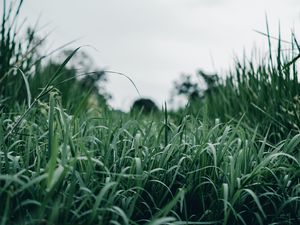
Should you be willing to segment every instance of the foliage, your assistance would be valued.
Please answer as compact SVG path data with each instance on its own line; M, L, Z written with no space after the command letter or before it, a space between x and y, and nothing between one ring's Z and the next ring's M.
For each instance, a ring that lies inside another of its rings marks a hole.
M2 100L7 98L7 103L9 104L20 99L24 99L24 93L28 92L28 73L31 73L39 56L37 48L44 43L44 39L39 40L35 38L35 29L28 29L26 35L25 40L19 39L20 28L17 24L18 18L23 1L11 1L10 5L6 7L6 1L3 1L3 11L1 27L0 46L0 96Z
M299 97L300 91L300 85L298 79L296 65L296 61L299 57L294 55L293 46L298 44L296 40L293 41L291 55L283 54L281 50L281 40L279 35L277 54L275 63L271 52L268 59L265 59L256 66L252 61L237 62L234 71L225 78L225 80L216 87L211 95L206 95L206 102L211 118L219 117L223 121L231 120L233 118L237 120L244 115L244 124L254 130L258 125L260 133L264 134L268 132L273 143L277 143L290 134L295 134L299 133L300 119ZM296 49L300 52L300 48Z
M195 114L204 114L206 111L211 120L217 118L224 122L232 120L238 121L243 116L243 126L251 130L255 130L257 126L261 134L269 133L269 139L272 143L276 143L289 136L299 133L300 129L300 87L296 63L299 58L300 53L295 56L295 51L300 51L300 48L295 38L291 44L291 50L289 55L281 51L282 41L279 34L276 61L270 47L270 53L266 59L261 59L258 64L251 60L244 59L242 62L236 61L235 69L221 79L216 75L208 75L200 70L197 75L202 77L206 85L206 89L200 87L200 83L193 82L190 76L183 77L182 81L175 84L175 93L178 95L183 94L189 98L189 110ZM270 35L266 34L269 39L270 43Z
M174 88L173 93L174 91L172 98L177 95L181 95L185 96L190 100L195 100L200 98L201 94L201 89L199 84L192 81L192 79L191 75L181 75L180 81L175 81L174 84Z
M87 99L81 109L86 110L92 105L103 107L106 107L106 100L110 97L107 93L103 91L103 88L100 89L99 83L105 81L105 72L102 70L89 72L87 68L93 68L93 65L90 63L86 64L81 64L81 68L80 72L76 67L72 65L68 66L62 68L59 75L53 84L53 85L60 93L62 99L62 103L63 107L74 113L78 103L79 102L84 99ZM40 87L44 86L51 80L51 75L55 73L60 67L60 63L53 61L48 61L45 65L37 69L33 75L29 79L31 90L33 96L37 96L40 91ZM67 51L63 54L63 58L66 58L72 51ZM78 55L74 55L70 61L70 63L75 59L81 56L80 54ZM86 54L84 59L89 58ZM83 63L79 60L75 60L81 62L77 64Z
M190 75L181 75L181 77L179 81L175 81L174 83L173 92L173 98L177 95L182 95L186 97L191 102L195 102L201 100L207 94L212 91L213 88L216 87L219 81L219 78L217 74L208 74L201 70L198 70L196 76L197 74L198 81L203 81L203 83L199 82L192 81L192 76Z
M78 72L73 66L66 67L78 53L79 48L67 53L62 63L48 61L44 67L38 61L38 47L31 51L32 55L22 54L23 48L15 49L10 32L4 15L0 51L1 85L0 101L5 107L0 108L0 205L0 224L146 224L150 225L169 224L181 225L186 224L300 224L300 134L293 133L298 129L298 81L294 63L300 56L283 62L278 55L276 67L263 63L255 70L253 64L238 64L236 73L222 82L212 77L206 77L207 89L200 100L203 104L196 114L188 106L181 111L170 114L165 106L164 111L143 116L121 113L87 102L97 93L95 81L104 77L102 73L90 77L85 74L80 80ZM274 131L287 132L277 122L296 130L288 136L278 135L274 139ZM24 104L24 93L29 104ZM24 60L16 60L18 54ZM16 79L20 71L22 79ZM23 88L26 92L18 93Z
M121 116L110 111L99 112L96 108L88 113L82 113L75 117L67 114L62 107L59 96L52 92L48 103L42 102L35 106L20 125L18 132L4 140L1 135L0 200L4 205L0 217L8 225L10 220L15 224L33 223L90 224L166 224L160 221L170 220L172 224L190 223L195 224L295 224L300 220L299 180L300 170L298 146L300 139L298 135L274 145L267 142L268 136L262 137L256 132L252 133L233 123L203 122L197 118L187 114L179 120L161 114L154 117L131 119L129 114ZM8 128L16 120L12 114L2 114L0 127ZM26 109L16 103L11 112L22 113Z
M20 11L23 1L12 1L7 10L6 1L4 1L2 24L0 42L0 101L0 107L7 111L11 104L17 101L21 103L27 102L28 106L36 96L37 97L43 87L51 81L51 85L55 87L61 93L63 106L71 112L74 112L74 106L82 99L86 99L81 109L87 110L89 105L93 104L104 107L106 106L106 101L110 96L103 89L99 90L99 84L105 80L105 72L101 70L90 71L94 68L90 57L83 52L76 52L79 56L74 55L70 61L71 65L60 68L62 63L47 59L48 55L41 55L42 48L46 38L41 39L37 37L36 29L27 29L26 36L22 39L19 34L22 29L17 25ZM72 54L73 50L65 51L60 55L66 58ZM59 76L52 80L52 75L56 73L59 69ZM51 53L61 49L59 48ZM80 65L80 71L77 69ZM14 8L17 8L15 13Z
M135 100L131 108L131 112L142 112L146 114L148 114L152 112L156 112L158 111L158 107L157 106L151 99L145 98L142 98Z

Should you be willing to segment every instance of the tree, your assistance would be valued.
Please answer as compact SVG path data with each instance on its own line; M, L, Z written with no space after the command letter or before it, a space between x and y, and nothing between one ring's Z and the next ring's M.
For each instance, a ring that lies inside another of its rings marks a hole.
M201 90L198 83L194 83L191 79L191 75L184 75L186 74L182 75L180 81L175 81L174 84L174 95L182 95L188 98L188 100L194 100L200 97L200 94Z
M173 98L178 95L185 96L190 102L201 101L205 96L210 94L214 88L218 85L219 79L218 75L216 74L208 74L204 72L201 70L199 70L196 75L203 81L203 85L199 82L192 81L192 76L190 75L181 75L181 79L179 81L175 81L174 84L173 94L172 98Z
M75 110L82 99L87 99L83 107L84 109L89 107L89 99L98 106L106 106L110 95L99 85L106 81L105 74L103 70L96 69L90 56L84 52L79 52L79 55L74 55L69 64L63 68L52 85L59 91L62 98L62 103L64 107L71 111ZM37 69L30 80L32 91L36 96L39 92L41 87L45 86L48 83L52 76L58 69L61 65L60 58L65 59L73 51L69 50L65 50L56 61L54 60L49 61L43 66Z

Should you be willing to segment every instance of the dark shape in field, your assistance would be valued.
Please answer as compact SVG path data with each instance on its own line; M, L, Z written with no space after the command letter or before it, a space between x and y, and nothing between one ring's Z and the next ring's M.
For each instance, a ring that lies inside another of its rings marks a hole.
M143 111L141 112L148 114L146 113L156 112L158 111L158 107L157 106L151 99L145 98L141 98L136 100L135 100L131 108L131 112L138 112Z

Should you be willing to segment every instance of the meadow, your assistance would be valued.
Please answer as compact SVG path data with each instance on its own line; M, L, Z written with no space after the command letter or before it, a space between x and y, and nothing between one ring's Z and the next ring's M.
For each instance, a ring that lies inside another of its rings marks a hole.
M271 38L267 29L266 35L269 42L270 54L258 63L247 61L237 62L235 69L204 94L203 98L191 100L187 106L177 111L169 111L166 104L161 111L148 114L142 112L123 113L110 108L92 84L103 76L104 71L82 74L90 80L77 79L78 73L67 65L83 49L79 48L67 53L61 62L51 62L45 66L42 62L50 56L40 54L44 39L36 39L35 29L28 30L25 37L19 35L17 21L22 2L18 5L11 5L11 10L4 11L1 28L0 49L0 224L146 224L150 225L171 224L224 224L300 224L300 135L299 130L300 108L299 81L296 62L300 57L300 48L294 36L290 43L291 49L288 53L281 48L282 41L279 34L276 55L272 53Z

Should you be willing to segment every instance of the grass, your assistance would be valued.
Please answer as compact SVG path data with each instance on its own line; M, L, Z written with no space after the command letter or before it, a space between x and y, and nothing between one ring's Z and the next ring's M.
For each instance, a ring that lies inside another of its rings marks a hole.
M237 61L234 69L227 77L212 89L210 94L206 95L206 102L211 118L219 118L225 122L233 118L237 120L243 116L245 124L253 129L258 125L260 133L264 134L269 132L270 141L276 143L292 135L298 134L300 130L299 103L300 90L298 74L296 62L299 58L300 51L300 47L294 36L289 47L292 49L287 53L282 51L282 42L280 33L277 39L277 52L274 54L271 47L271 38L268 32L266 35L269 42L269 55L265 58L260 59L258 63L255 63L254 59L245 59L242 61Z
M65 92L66 88L59 89L56 85L74 76L63 69L78 50L71 52L61 64L56 65L53 73L16 66L16 54L9 55L9 50L13 45L4 45L5 40L11 40L11 32L4 32L4 27L12 27L3 19L0 56L11 57L11 60L0 61L0 67L4 70L0 74L0 166L0 224L146 224L150 225L169 224L183 225L188 224L300 224L300 140L297 102L298 90L298 81L296 67L291 72L290 67L296 63L297 57L287 58L277 56L277 64L271 60L263 63L256 70L252 63L237 66L236 72L223 83L219 84L205 96L205 100L193 108L187 107L180 111L169 113L166 106L161 112L145 115L141 113L122 113L97 105L89 105L88 101L91 97L88 92L84 92L79 102L74 102L80 92ZM16 73L13 80L7 74L8 70ZM19 42L16 35L14 43Z
M44 224L52 224L164 224L168 223L177 224L295 224L299 222L299 179L300 171L298 146L300 141L300 135L282 141L274 146L267 141L267 136L261 140L255 132L250 133L238 124L230 123L203 123L200 119L185 114L180 122L167 118L163 114L151 117L131 118L127 115L119 116L110 111L93 110L76 118L68 115L62 107L57 94L51 94L49 104L41 103L34 108L20 126L17 132L5 141L2 132L1 139L1 169L0 184L1 202L5 203L1 214L2 224ZM2 116L1 127L8 127L13 121L14 117L6 118ZM19 107L20 112L26 110L25 105Z

